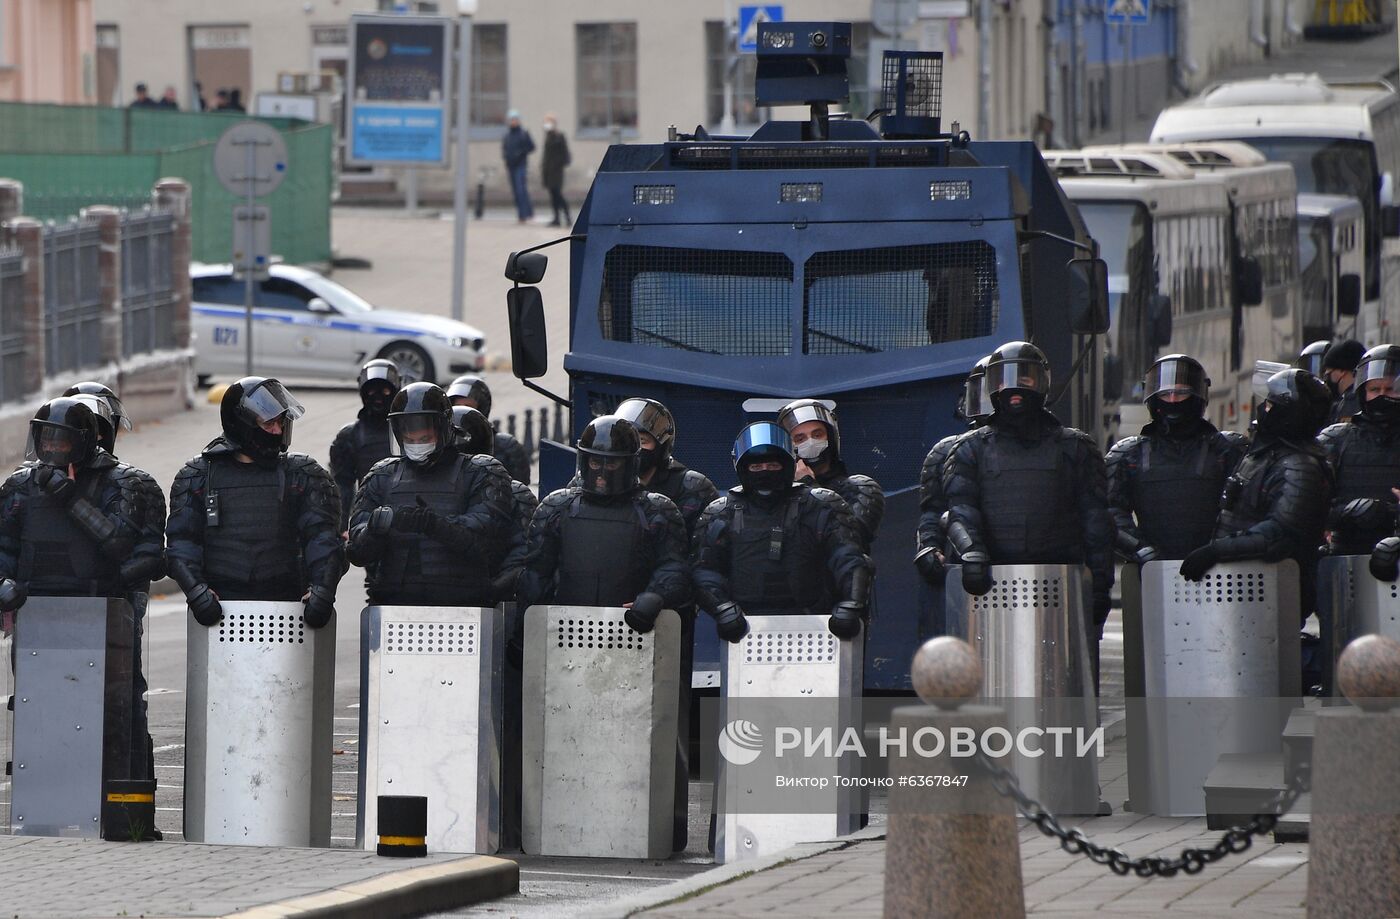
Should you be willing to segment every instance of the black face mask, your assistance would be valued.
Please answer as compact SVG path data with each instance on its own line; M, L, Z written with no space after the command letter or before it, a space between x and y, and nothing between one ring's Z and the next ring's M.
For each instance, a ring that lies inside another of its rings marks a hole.
M1046 398L1044 394L1032 390L1016 389L1003 389L994 394L994 400L997 411L1011 417L1025 417L1038 414L1045 404ZM1021 396L1019 404L1013 406L1012 399L1013 394Z
M784 469L755 472L746 472L746 490L751 489L760 496L769 497L776 494L787 487L792 481L791 474Z
M1368 418L1379 422L1388 424L1400 421L1400 399L1380 396L1369 399L1362 404L1362 412Z
M662 451L658 448L647 449L643 448L640 454L640 474L644 475L650 471L655 471L661 469L663 456Z
M1322 378L1329 390L1333 398L1335 399L1342 395L1339 381L1335 380L1331 375L1326 373Z

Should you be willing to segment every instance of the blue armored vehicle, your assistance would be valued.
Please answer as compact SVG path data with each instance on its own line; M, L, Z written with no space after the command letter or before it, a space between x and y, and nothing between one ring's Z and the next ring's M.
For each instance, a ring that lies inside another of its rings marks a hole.
M1101 430L1098 336L1108 324L1105 270L1079 217L1030 141L972 141L964 131L941 132L941 54L886 51L882 109L866 121L830 112L845 101L850 24L786 22L760 25L756 94L759 106L806 104L808 120L768 122L749 137L675 133L664 143L610 146L569 238L571 283L567 399L575 438L587 422L632 395L660 399L676 416L679 458L726 489L735 483L729 450L738 431L750 421L771 419L788 400L810 396L832 402L841 427L842 456L851 470L875 477L886 490L886 516L872 550L878 570L865 673L867 691L907 691L912 651L941 627L913 565L921 460L935 441L965 427L952 413L972 364L1005 340L1031 339L1047 353L1053 365L1055 411L1067 422L1092 433ZM539 281L546 263L539 247L512 254L507 267L514 373L528 385L548 367ZM703 621L696 630L695 686L715 685L720 651L714 631ZM564 484L575 470L568 447L545 443L540 460L541 494Z

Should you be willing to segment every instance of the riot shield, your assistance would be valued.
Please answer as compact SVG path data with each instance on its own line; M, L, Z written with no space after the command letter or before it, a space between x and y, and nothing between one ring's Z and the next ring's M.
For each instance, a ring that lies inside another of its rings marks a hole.
M184 837L191 842L272 846L328 846L330 833L331 771L335 645L335 621L318 630L306 627L300 602L223 601L224 620L209 629L188 618L188 633Z
M1336 660L1350 641L1367 634L1378 634L1400 640L1400 582L1381 582L1370 574L1369 556L1325 556L1319 563L1318 579L1319 614L1324 652L1324 686L1331 687L1332 696L1340 695L1333 678Z
M671 852L681 626L675 611L663 611L651 632L641 636L625 625L623 608L534 606L524 612L522 847L529 854L624 858L667 858Z
M100 837L104 779L135 779L131 772L131 733L134 629L132 608L124 599L31 597L16 617L14 641L14 711L12 745L11 827L13 835Z
M1201 582L1181 578L1179 561L1151 562L1137 572L1124 568L1125 681L1128 688L1129 791L1132 811L1165 816L1198 816L1206 814L1203 784L1222 754L1274 752L1280 748L1283 728L1301 694L1298 569L1295 561L1275 563L1239 562L1216 564Z
M496 852L500 828L500 760L502 720L502 678L505 640L502 611L494 608L370 606L361 613L360 756L356 835L358 847L374 850L377 843L377 802L380 795L422 796L427 798L428 851L488 854Z
M1090 814L1098 812L1097 760L1091 755L1079 755L1080 741L1093 737L1098 723L1087 625L1090 615L1091 575L1082 565L992 565L993 588L983 596L972 596L963 591L961 566L950 568L947 581L946 611L949 633L968 642L978 652L982 665L985 697L1007 708L1010 732L1019 738L1027 731L1060 731L1053 747L1028 741L1025 749L1067 751L1061 755L1016 753L1008 759L1024 791L1055 813Z
M828 617L820 615L749 616L750 633L740 642L723 644L720 724L762 725L771 730L778 722L793 730L831 731L839 739L851 728L860 730L859 706L863 690L864 631L850 641L839 640L827 629ZM832 839L858 830L865 796L858 786L844 785L837 779L858 779L861 775L861 760L855 752L835 757L835 776L823 761L817 769L833 782L818 794L803 794L801 812L752 813L753 804L770 797L775 776L765 770L732 768L722 746L715 781L715 861L720 864L762 857L799 843ZM787 768L800 771L804 764L799 760Z

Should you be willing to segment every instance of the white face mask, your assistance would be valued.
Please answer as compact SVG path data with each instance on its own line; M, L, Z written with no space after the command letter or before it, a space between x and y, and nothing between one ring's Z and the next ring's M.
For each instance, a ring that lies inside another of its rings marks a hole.
M429 458L436 451L436 444L403 444L403 450L405 457L411 461L417 462L421 462Z
M795 447L795 451L798 457L803 460L809 461L817 459L828 448L828 441L810 439Z
M543 130L546 132L552 132L555 128L555 124L552 122L545 122L543 125Z

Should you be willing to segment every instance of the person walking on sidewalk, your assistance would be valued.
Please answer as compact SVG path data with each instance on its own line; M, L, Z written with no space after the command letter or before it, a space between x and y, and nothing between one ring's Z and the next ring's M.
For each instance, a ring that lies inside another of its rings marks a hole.
M565 168L571 164L571 155L567 141L562 131L558 130L556 116L552 112L544 118L544 133L541 172L542 183L548 191L550 195L553 218L549 226L561 226L560 216L562 211L563 218L562 223L566 226L572 223L569 206L562 192Z
M534 215L529 196L527 181L528 157L535 149L534 142L528 133L522 128L519 111L512 109L508 114L508 130L502 141L502 155L506 166L517 211L519 223L524 223Z

